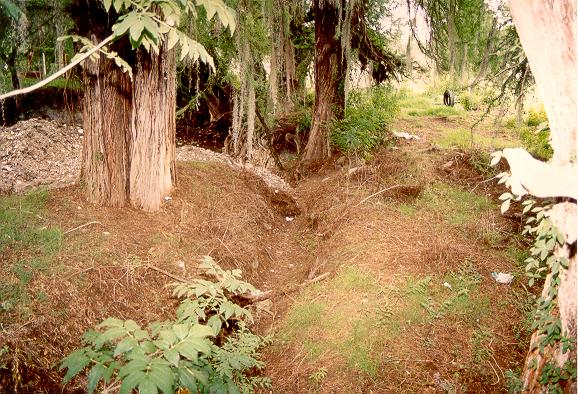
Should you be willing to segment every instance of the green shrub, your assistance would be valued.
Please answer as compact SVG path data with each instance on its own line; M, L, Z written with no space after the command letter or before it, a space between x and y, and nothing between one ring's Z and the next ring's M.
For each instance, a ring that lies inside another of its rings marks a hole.
M538 109L534 108L530 108L529 112L528 113L528 118L526 124L531 127L535 127L540 125L543 123L548 121L546 113L543 107Z
M174 321L154 322L144 328L132 320L107 319L83 336L86 346L68 355L61 364L61 369L68 369L63 381L65 383L88 368L87 391L92 394L101 380L106 387L120 385L120 393L132 393L136 388L141 393L173 393L185 388L191 393L252 393L256 387L270 387L269 379L259 376L246 376L249 371L254 375L255 371L263 368L264 363L258 360L260 348L270 340L251 333L245 323L252 320L251 313L228 298L255 290L253 286L241 280L241 270L224 271L210 257L206 257L199 267L209 276L216 278L216 282L201 279L197 279L188 284L176 284L173 294L182 300ZM224 337L225 328L232 333Z
M468 111L473 111L477 110L481 107L482 101L482 99L476 93L468 92L464 92L459 95L460 102L465 110Z
M553 150L549 142L550 134L549 128L534 129L527 127L523 127L520 132L520 138L525 148L533 155L544 160L549 160L553 155Z
M376 87L364 92L351 92L349 96L349 101L344 119L334 123L331 137L333 145L345 152L349 152L367 154L373 149L386 140L388 135L387 130L387 126L392 122L398 111L397 98L391 87Z

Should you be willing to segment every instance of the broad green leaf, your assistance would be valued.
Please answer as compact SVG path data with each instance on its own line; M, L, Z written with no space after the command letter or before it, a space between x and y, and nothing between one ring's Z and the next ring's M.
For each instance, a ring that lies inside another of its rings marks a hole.
M123 327L114 327L107 330L103 333L96 339L94 343L97 348L101 347L107 342L111 342L121 337L126 335L126 329Z
M150 378L150 376L146 376L139 384L138 386L139 394L157 394L158 392L157 386ZM166 392L169 393L171 392Z
M188 344L189 343L181 342L174 347L175 352L176 351L183 357L194 362L196 362L198 358L198 353L196 349Z
M180 340L184 339L187 336L189 332L189 326L186 324L175 324L173 327L173 331L177 338Z
M124 327L125 322L122 320L115 318L108 318L96 326L96 328L109 327Z
M120 341L117 345L114 352L114 357L127 352L131 350L136 346L138 346L138 342L134 338L130 337L127 337Z
M163 351L163 354L167 361L172 365L176 367L178 367L179 362L180 358L179 354L176 350L172 349L168 349Z
M215 335L211 327L210 327L206 325L196 324L189 332L189 336L194 337L201 338L210 337L214 337Z
M67 368L67 372L63 380L63 384L67 383L75 376L80 372L90 363L91 359L87 357L86 352L87 348L83 348L72 352L69 356L65 357L60 366L60 370Z
M105 9L107 12L109 11L112 4L112 0L103 0L103 4Z
M167 46L168 50L172 49L176 44L179 40L179 38L175 30L171 29L168 33L168 37ZM181 293L175 289L173 293L175 296L175 292L180 299L183 295L178 293Z
M97 385L102 376L104 371L106 368L101 364L96 364L91 370L88 376L87 388L88 394L92 394L96 388Z
M136 373L140 371L144 371L149 365L148 361L143 360L139 359L135 359L130 361L119 369L119 376L124 379L125 377Z
M173 370L166 364L156 363L152 362L148 375L149 379L158 387L165 393L174 393L174 380L175 378Z
M135 387L146 378L145 372L141 370L137 370L129 374L123 378L119 393L122 394L130 394Z

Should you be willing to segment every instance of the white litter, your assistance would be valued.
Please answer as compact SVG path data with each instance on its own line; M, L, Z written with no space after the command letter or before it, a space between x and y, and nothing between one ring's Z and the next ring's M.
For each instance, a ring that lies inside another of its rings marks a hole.
M513 281L514 277L512 274L508 273L496 272L492 272L491 275L494 279L497 282L503 284L509 284Z
M173 198L169 196L165 196L164 199L166 201L171 201L172 199Z
M287 216L286 218L285 216L285 220L288 222L290 222L294 220L294 217Z
M448 289L452 289L452 287L450 283L446 282L444 282L443 285L444 286L448 288Z
M402 138L408 140L413 140L411 139L420 140L422 139L418 136L410 134L406 132L399 132L395 131L394 130L393 135L398 138Z

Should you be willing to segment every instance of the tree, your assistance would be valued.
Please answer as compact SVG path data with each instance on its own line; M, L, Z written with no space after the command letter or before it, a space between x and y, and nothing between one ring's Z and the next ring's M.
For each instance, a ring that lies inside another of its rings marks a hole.
M375 28L367 25L367 17L372 11L368 6L376 4L369 1L325 0L314 0L312 9L315 23L315 57L314 61L315 79L315 106L310 133L302 160L306 164L331 157L330 132L330 124L335 120L343 119L345 110L346 84L352 49L356 50L363 68L371 61L373 68L373 78L379 82L395 77L403 70L404 62L390 51Z
M544 392L551 382L560 383L556 373L569 368L574 371L564 391L576 392L575 370L576 352L576 289L577 285L576 262L576 245L577 231L576 224L578 189L576 158L577 81L576 74L576 2L546 2L538 0L510 0L511 10L518 33L541 95L549 119L554 155L550 163L546 164L534 159L523 149L506 149L503 153L510 166L512 191L517 195L529 194L538 197L556 197L556 202L546 214L563 236L563 241L555 250L555 260L566 263L555 269L549 266L540 303L551 305L545 326L539 322L537 331L533 334L523 374L525 392Z
M86 50L112 33L115 40L110 48L86 61L84 67L85 96L84 101L84 136L82 176L89 201L109 206L123 206L129 203L138 208L151 211L159 208L163 196L168 194L176 181L175 156L176 65L174 47L178 43L181 49L181 60L187 58L192 62L199 58L213 67L212 59L202 46L177 29L178 22L183 16L193 12L195 4L190 1L142 1L132 8L132 1L103 1L106 10L95 0L85 2L77 1L71 9L71 15L75 17L78 33L92 37L93 42L77 37ZM233 29L235 24L232 11L219 0L198 0L196 4L205 6L209 20L217 13L224 26ZM113 20L119 19L112 27L107 12L114 6Z

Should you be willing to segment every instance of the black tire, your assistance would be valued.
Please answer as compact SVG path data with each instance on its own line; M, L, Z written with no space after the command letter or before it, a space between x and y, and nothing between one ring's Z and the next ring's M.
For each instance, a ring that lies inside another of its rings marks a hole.
M448 106L453 107L455 103L454 93L452 91L448 90L447 89L444 93L443 98L444 105Z

